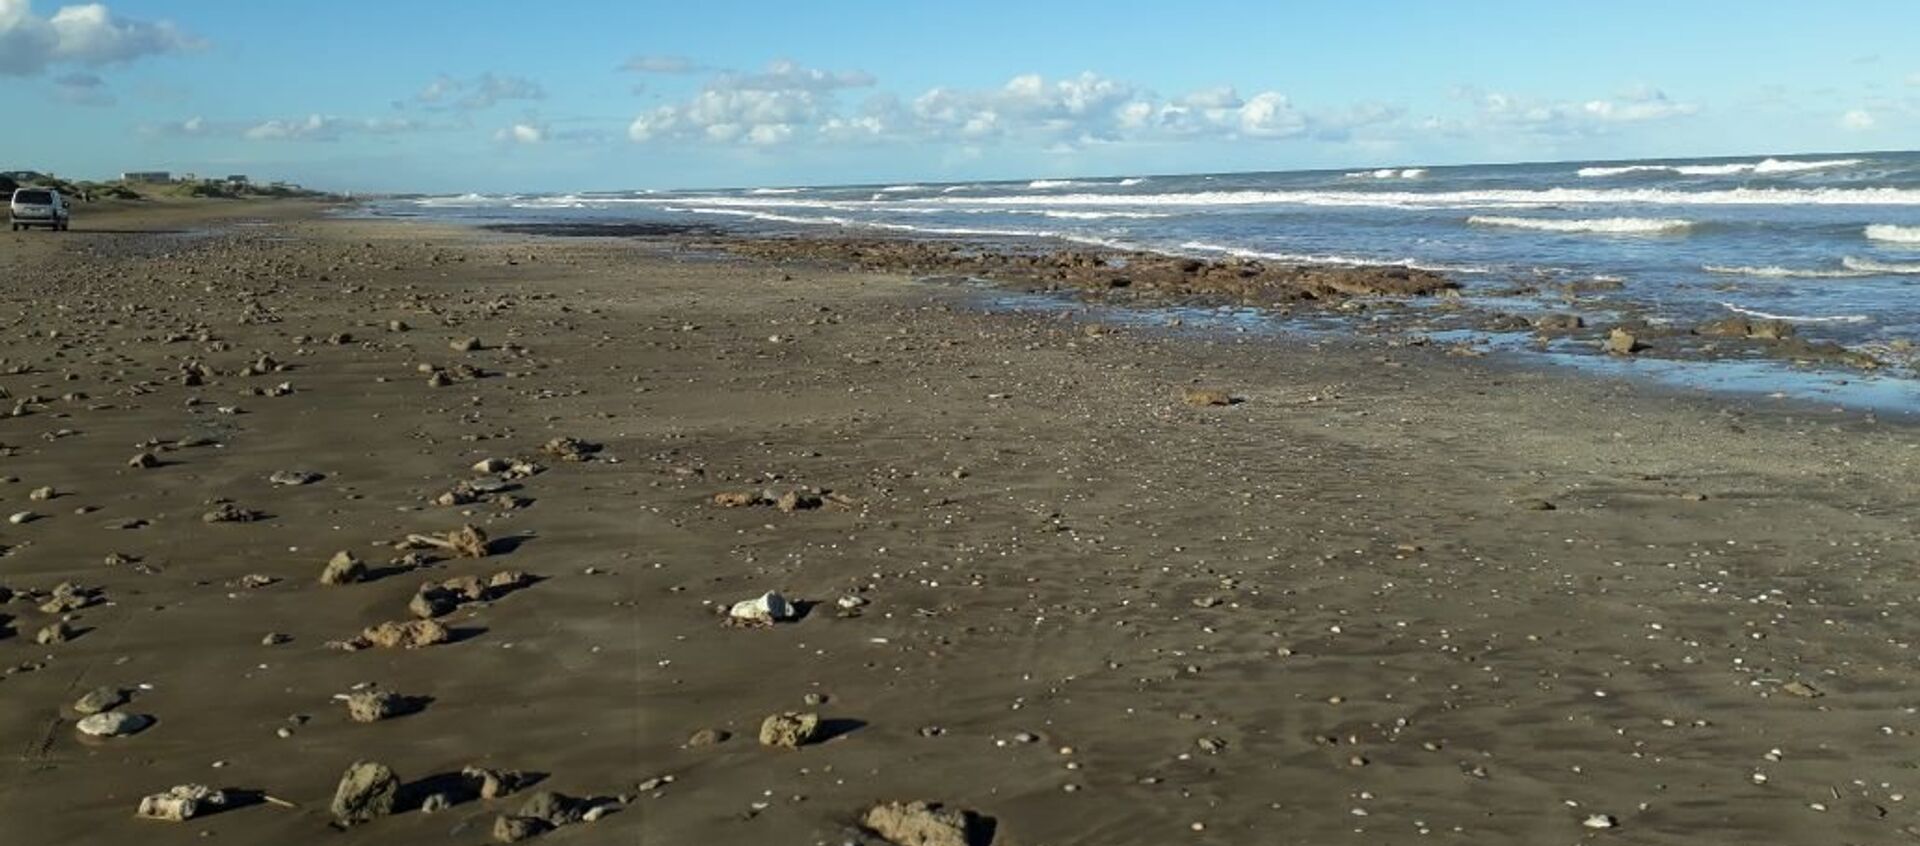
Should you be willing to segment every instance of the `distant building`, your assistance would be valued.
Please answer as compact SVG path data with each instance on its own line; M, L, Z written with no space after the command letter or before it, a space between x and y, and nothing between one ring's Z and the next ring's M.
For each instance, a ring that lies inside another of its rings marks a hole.
M171 173L166 171L145 171L143 172L123 172L120 179L124 182L133 183L165 183L173 181Z
M200 181L198 175L190 172L181 175L175 180L182 183L195 183Z
M247 175L241 174L228 175L225 179L227 183L235 185L247 185L251 183Z

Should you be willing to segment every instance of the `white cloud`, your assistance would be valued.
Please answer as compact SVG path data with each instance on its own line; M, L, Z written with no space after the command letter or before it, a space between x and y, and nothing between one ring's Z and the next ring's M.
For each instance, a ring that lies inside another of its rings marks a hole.
M444 75L435 78L414 96L414 101L429 108L450 108L469 111L485 109L504 101L535 101L545 99L547 93L540 84L526 78L487 72L472 79L458 79Z
M832 72L802 67L789 60L775 60L769 64L764 72L756 74L724 74L714 80L709 87L719 89L774 91L827 91L835 89L873 86L876 81L871 75L860 71Z
M0 75L34 76L58 64L74 64L97 67L127 62L149 56L192 50L205 44L167 21L149 22L116 17L106 6L98 3L62 7L48 18L35 15L30 0L0 0Z
M538 125L526 123L517 123L509 127L498 130L495 135L495 140L499 142L532 145L542 143L547 138L547 132L545 128Z
M1863 109L1854 109L1843 114L1840 119L1841 128L1851 131L1863 131L1872 129L1876 124L1876 120L1873 114Z
M1439 132L1460 133L1493 131L1555 136L1595 135L1605 133L1620 125L1673 119L1697 114L1701 108L1694 104L1675 101L1658 89L1642 86L1626 90L1610 99L1592 99L1579 103L1537 100L1498 92L1489 92L1469 86L1456 89L1454 97L1472 102L1474 109L1473 117L1464 121L1430 117L1421 124L1423 128Z
M1917 71L1908 75L1906 79L1906 85L1920 87L1920 71Z
M351 135L391 135L434 128L412 119L382 118L353 118L316 114L300 118L241 121L213 121L197 116L183 120L141 126L144 134L183 137L223 137L257 141L336 141Z

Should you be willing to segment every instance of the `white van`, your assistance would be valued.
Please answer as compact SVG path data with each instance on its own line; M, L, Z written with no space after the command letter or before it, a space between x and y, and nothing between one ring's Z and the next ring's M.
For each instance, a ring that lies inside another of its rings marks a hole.
M57 190L43 188L17 188L11 196L10 215L13 232L34 226L44 226L59 231L68 230L70 222L70 212L65 200Z

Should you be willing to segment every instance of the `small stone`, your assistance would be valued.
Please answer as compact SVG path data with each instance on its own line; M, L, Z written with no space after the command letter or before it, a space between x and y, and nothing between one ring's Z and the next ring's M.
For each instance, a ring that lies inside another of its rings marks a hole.
M696 748L716 745L729 739L731 735L727 731L715 728L700 728L690 735L685 745L690 748Z
M347 551L339 551L330 559L320 576L320 583L330 585L342 585L362 581L367 575L366 565L358 557Z
M476 351L482 349L482 342L477 337L467 337L449 341L449 348L457 352L467 352Z
M268 479L273 484L283 486L302 486L318 482L323 478L322 474L310 471L288 470L274 472Z
M496 819L493 829L493 836L498 842L511 843L531 838L543 833L552 827L543 820L529 817L506 815L502 815Z
M776 500L776 507L784 513L792 513L796 511L818 509L823 503L822 498L809 492L799 491L789 491Z
M481 460L473 465L471 469L475 472L489 474L502 473L508 471L513 466L513 462L507 459L495 457Z
M262 639L260 643L264 646L276 646L292 641L292 636L283 633L274 632L266 634Z
M53 499L57 494L55 489L50 486L44 486L33 490L29 494L29 500L42 501Z
M771 625L777 622L788 621L797 617L793 607L783 596L776 592L768 592L759 597L735 603L729 610L728 615L731 620L737 623L761 625Z
M142 731L154 722L151 716L115 711L107 711L85 717L76 722L75 729L82 734L94 737L117 737L130 735Z
M24 511L11 514L8 519L9 523L16 525L21 525L39 519L41 515L31 511Z
M401 782L393 771L385 765L373 762L356 762L347 769L340 780L330 807L335 820L343 826L359 824L392 813Z
M1196 746L1202 750L1211 754L1218 754L1225 751L1229 745L1227 741L1221 738L1208 736L1200 738L1196 741Z
M136 815L142 818L178 822L218 810L228 802L224 792L204 785L190 784L174 786L165 792L146 796L139 803Z
M1603 344L1603 348L1607 353L1615 355L1631 355L1647 348L1633 333L1624 328L1615 327L1610 332Z
M1604 814L1592 814L1585 818L1582 823L1583 827L1590 829L1601 830L1614 828L1617 824L1617 820L1613 816Z
M346 695L344 700L350 719L356 722L365 723L375 722L402 713L407 703L406 698L390 692L373 689L357 691Z
M1798 680L1785 683L1781 689L1785 692L1794 696L1805 698L1818 698L1825 694L1811 685Z
M435 371L429 377L427 381L427 386L436 388L449 386L453 383L451 378L443 371Z
M974 814L961 810L944 808L941 804L922 801L907 802L885 802L869 808L861 817L861 825L896 846L976 846L983 842L974 840Z
M579 799L556 792L543 790L532 794L522 805L518 813L521 817L539 819L556 828L580 822L586 810L586 803Z
M452 807L454 803L449 795L443 792L430 794L421 802L420 811L424 813L431 814L446 810Z
M759 732L759 740L762 745L791 748L797 748L817 738L820 720L818 714L810 713L786 712L768 716L763 722Z
M138 469L146 469L158 467L161 463L157 456L149 452L142 452L137 454L128 461L128 466Z
M1225 390L1202 388L1188 388L1183 390L1182 397L1184 403L1191 406L1201 407L1214 406L1225 406L1233 404L1234 400L1231 394Z
M359 638L369 645L384 648L405 648L409 649L444 643L451 639L451 632L440 623L429 619L418 619L402 622L385 622L364 630Z
M97 714L114 709L129 702L129 690L114 686L100 686L83 695L73 703L72 710L84 716Z
M1558 507L1553 503L1543 498L1526 498L1513 501L1514 505L1522 510L1535 511L1554 511Z
M602 446L572 437L558 437L547 442L542 448L545 453L565 461L585 461L592 455L600 451Z
M66 622L60 621L43 627L36 633L35 642L41 645L53 645L67 642L75 636L75 632Z
M462 769L462 776L475 784L475 789L481 799L495 799L511 794L523 786L526 778L521 772L510 770L495 770L479 767L470 766Z

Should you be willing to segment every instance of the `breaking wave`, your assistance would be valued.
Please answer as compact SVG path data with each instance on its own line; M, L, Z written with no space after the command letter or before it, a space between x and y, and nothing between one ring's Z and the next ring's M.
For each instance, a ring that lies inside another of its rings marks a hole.
M1576 173L1582 177L1609 177L1638 173L1669 172L1682 175L1701 176L1721 176L1745 173L1762 174L1784 174L1855 166L1862 163L1861 159L1808 160L1786 160L1770 158L1757 162L1730 163L1707 165L1682 165L1666 164L1582 167Z
M1894 274L1898 275L1913 274L1920 274L1920 263L1885 262L1869 259L1847 256L1842 258L1842 265L1850 269L1870 274Z
M1313 206L1382 207L1425 209L1505 207L1514 208L1566 204L1706 205L1875 205L1920 206L1920 189L1877 187L1869 188L1743 188L1694 191L1654 189L1582 189L1578 188L1504 189L1422 192L1408 191L1256 190L1145 194L1112 194L998 195L927 198L927 202L1015 205L1020 204L1092 206L1184 206L1302 205Z
M1778 266L1744 266L1706 265L1702 268L1705 272L1724 275L1734 275L1765 278L1854 278L1871 274L1858 268L1854 268L1850 258L1842 261L1849 269L1842 270L1828 269L1812 269L1790 268Z
M1868 239L1897 243L1912 244L1920 244L1920 226L1900 226L1888 224L1873 224L1865 227L1864 234Z
M1426 168L1407 168L1401 169L1385 168L1368 171L1357 171L1344 174L1345 178L1394 179L1392 178L1413 179L1422 178L1428 173Z
M1658 219L1617 217L1589 219L1549 219L1491 216L1472 216L1467 219L1468 224L1564 233L1634 234L1674 234L1686 232L1694 226L1693 222L1680 219Z
M1810 316L1774 314L1746 308L1731 303L1721 302L1722 306L1739 314L1769 320L1802 323L1863 323L1872 320L1869 316L1861 315Z

